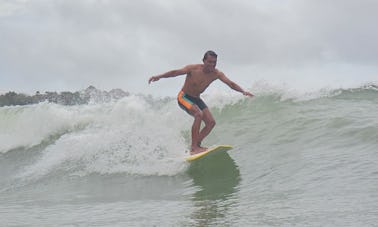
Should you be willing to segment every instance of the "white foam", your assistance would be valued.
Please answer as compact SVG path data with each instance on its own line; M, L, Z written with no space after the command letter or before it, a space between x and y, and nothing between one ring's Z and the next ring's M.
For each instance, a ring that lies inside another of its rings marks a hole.
M25 169L19 176L24 177L39 177L54 171L67 171L71 174L85 175L94 173L105 174L122 173L148 175L175 175L187 167L184 160L186 145L180 132L188 126L183 114L177 114L179 110L176 106L172 108L175 102L171 101L156 109L142 97L134 96L129 96L115 103L101 104L101 109L89 109L85 111L94 111L92 121L84 130L70 133L63 136L53 144L46 148L40 160Z
M277 97L281 101L285 101L289 100L294 101L305 101L312 100L325 97L330 97L339 95L343 89L349 89L360 88L366 86L366 84L359 84L354 87L346 87L348 88L331 86L318 88L317 87L310 89L307 87L302 88L298 87L296 88L285 83L272 83L262 80L254 83L251 89L253 93L257 96L273 96Z
M212 89L212 90L204 95L203 98L209 107L218 108L222 109L223 108L227 105L232 105L236 103L241 100L245 99L246 97L241 94L241 93L230 90L216 89Z
M64 133L66 131L74 130L75 127L80 127L80 125L84 125L90 122L90 117L81 114L82 110L81 107L76 106L72 107L62 106L45 102L40 104L23 106L3 107L0 110L0 152L3 153L19 147L30 147L39 144L45 139L54 134Z

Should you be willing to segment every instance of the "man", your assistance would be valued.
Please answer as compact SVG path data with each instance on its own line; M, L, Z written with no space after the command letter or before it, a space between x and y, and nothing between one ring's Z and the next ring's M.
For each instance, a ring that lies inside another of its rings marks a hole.
M150 78L149 83L157 81L162 78L176 77L177 76L186 74L185 82L182 89L178 95L178 103L181 108L194 117L191 133L192 140L191 149L191 155L205 151L208 148L201 147L201 143L205 137L209 134L215 125L215 121L210 111L200 96L213 81L219 79L233 89L242 93L243 95L253 97L251 93L244 90L238 85L226 77L224 73L215 68L217 61L217 54L213 51L207 51L204 56L203 60L203 64L198 64L188 65L180 69L172 70L167 72ZM202 120L205 124L205 127L200 131Z

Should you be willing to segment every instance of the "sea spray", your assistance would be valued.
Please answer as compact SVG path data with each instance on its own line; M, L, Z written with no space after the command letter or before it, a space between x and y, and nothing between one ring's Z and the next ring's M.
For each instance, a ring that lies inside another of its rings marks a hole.
M183 128L181 121L171 114L177 115L176 111L167 112L164 108L154 109L147 103L143 97L131 96L116 102L82 107L82 111L77 115L90 115L90 123L83 130L67 133L44 150L42 156L36 163L26 168L20 176L25 177L35 176L39 177L53 171L59 170L73 174L84 175L93 173L106 174L119 173L149 175L173 175L184 169L183 158L186 147L180 133Z

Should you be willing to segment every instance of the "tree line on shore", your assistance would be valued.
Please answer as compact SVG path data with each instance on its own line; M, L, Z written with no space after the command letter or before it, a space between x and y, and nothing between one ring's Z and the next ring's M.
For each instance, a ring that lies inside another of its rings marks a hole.
M13 92L15 91L10 91L0 96L0 107L4 106L21 105L25 105L34 104L46 101L63 105L76 105L87 104L91 102L106 102L119 99L129 95L129 93L124 91L120 89L114 89L110 91L105 91L99 90L92 86L89 86L88 88L82 91L71 92L67 91L61 92L46 92L42 94L38 91L33 95L29 95Z

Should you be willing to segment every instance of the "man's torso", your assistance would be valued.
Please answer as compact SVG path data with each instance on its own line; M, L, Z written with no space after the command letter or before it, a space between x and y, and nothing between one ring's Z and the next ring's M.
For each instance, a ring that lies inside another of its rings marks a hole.
M212 72L207 73L203 72L203 65L194 65L192 69L189 74L187 74L185 82L183 87L182 90L187 94L194 97L199 97L202 92L215 80L219 78L218 77L219 71L216 69Z

